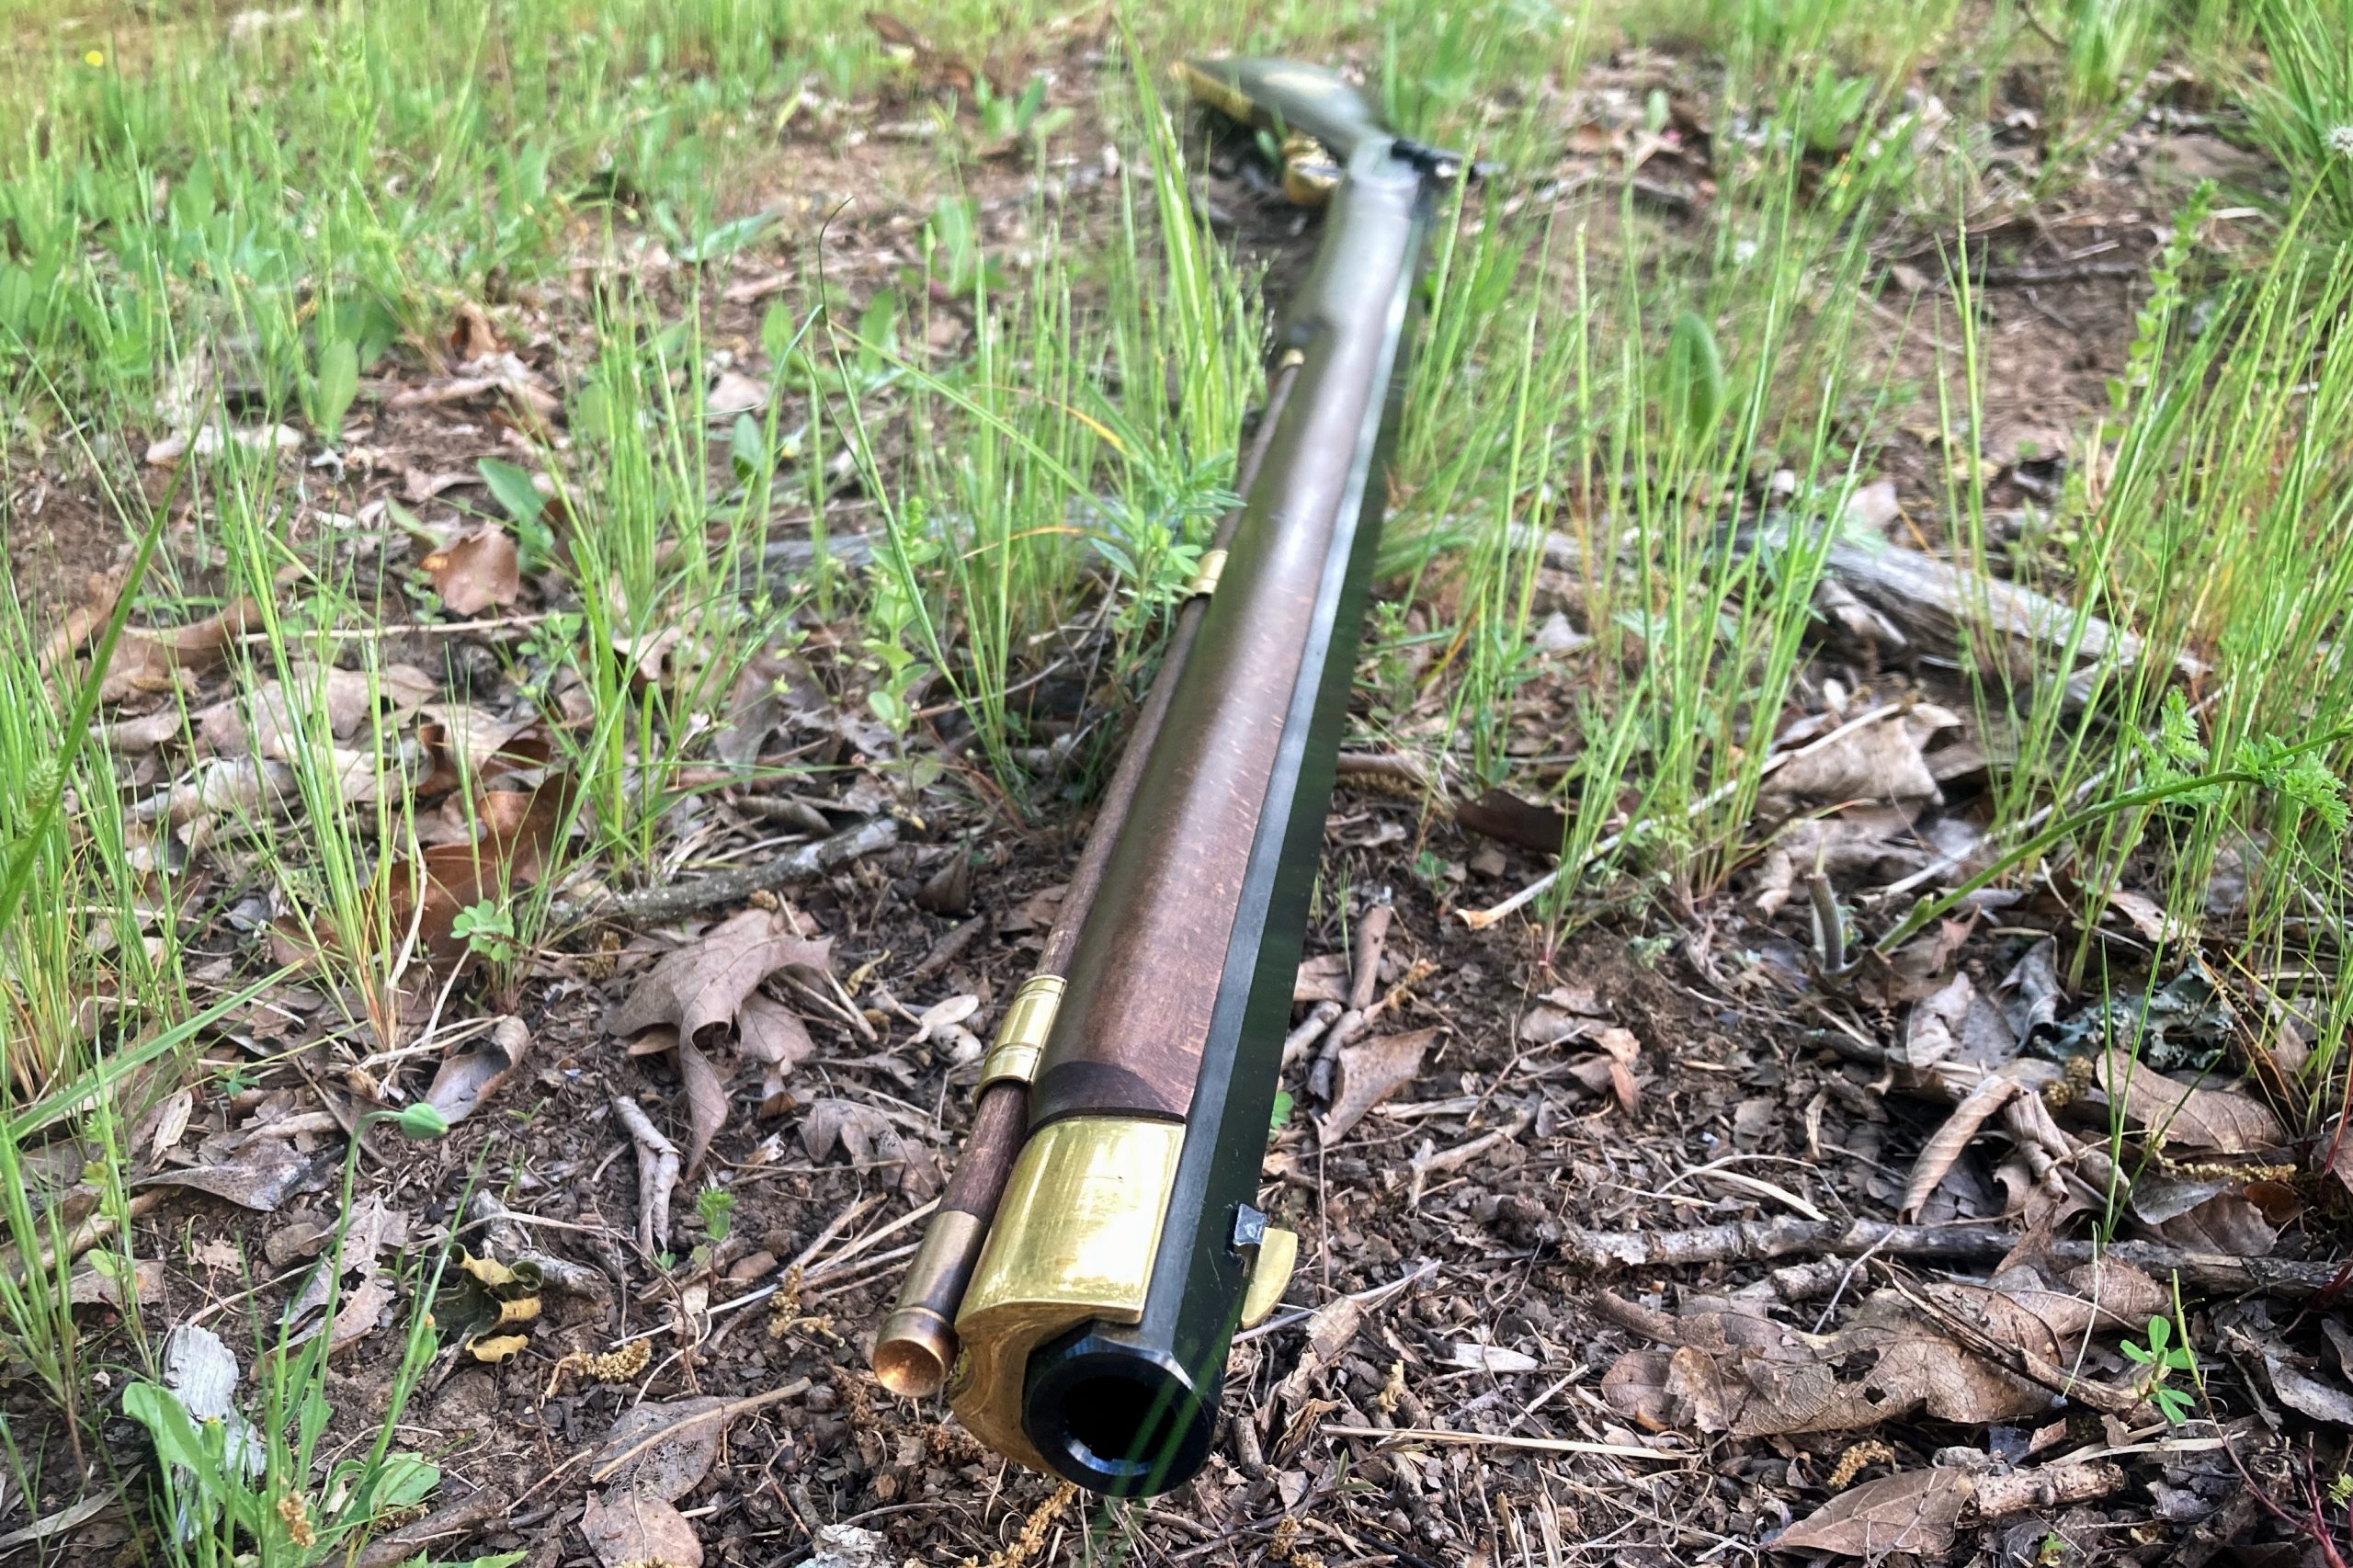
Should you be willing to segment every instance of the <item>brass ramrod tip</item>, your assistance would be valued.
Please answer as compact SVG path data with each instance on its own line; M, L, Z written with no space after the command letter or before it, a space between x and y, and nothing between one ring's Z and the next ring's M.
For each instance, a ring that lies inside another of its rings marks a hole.
M890 1392L900 1397L918 1398L935 1395L943 1387L957 1347L953 1330L938 1314L918 1306L895 1310L884 1323L870 1361L878 1379Z

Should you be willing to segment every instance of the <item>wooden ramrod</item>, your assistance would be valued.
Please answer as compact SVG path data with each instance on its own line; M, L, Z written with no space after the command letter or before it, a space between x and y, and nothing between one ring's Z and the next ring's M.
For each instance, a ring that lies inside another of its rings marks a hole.
M1033 975L1016 993L983 1062L971 1140L873 1347L875 1372L896 1393L947 1392L961 1422L995 1452L1103 1494L1147 1495L1181 1484L1207 1460L1233 1333L1273 1308L1289 1281L1298 1242L1255 1208L1284 1035L1379 528L1421 255L1436 194L1461 162L1389 132L1355 91L1329 71L1279 61L1223 61L1178 67L1185 87L1217 113L1283 137L1287 192L1329 205L1317 259L1279 334L1267 405L1238 477L1244 506L1220 521Z

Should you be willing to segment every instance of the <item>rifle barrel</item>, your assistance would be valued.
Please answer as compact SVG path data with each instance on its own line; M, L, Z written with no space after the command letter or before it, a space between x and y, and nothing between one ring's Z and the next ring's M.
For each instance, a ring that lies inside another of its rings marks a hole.
M1052 999L1025 1015L1018 998L985 1065L973 1141L876 1350L876 1369L893 1388L920 1392L946 1370L951 1405L967 1428L997 1452L1103 1493L1148 1495L1187 1481L1207 1459L1232 1333L1279 1300L1297 1244L1254 1208L1290 1005L1379 528L1418 267L1436 188L1455 163L1380 131L1368 108L1331 74L1279 62L1188 66L1216 107L1254 106L1254 121L1312 125L1346 151L1313 271L1285 317L1274 396L1242 483L1244 505L1224 521L1112 784L1040 969Z

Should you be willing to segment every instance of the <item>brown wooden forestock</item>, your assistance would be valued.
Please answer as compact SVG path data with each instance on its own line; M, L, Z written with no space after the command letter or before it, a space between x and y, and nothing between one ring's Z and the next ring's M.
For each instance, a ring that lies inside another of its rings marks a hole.
M1271 446L1290 454L1279 494L1256 495L1232 541L1220 588L1210 600L1174 698L1089 910L1087 935L1072 956L1068 988L1030 1093L1032 1128L1068 1115L1113 1114L1183 1120L1189 1106L1255 836L1300 672L1369 402L1389 392L1381 376L1381 333L1371 329L1322 335L1268 435Z

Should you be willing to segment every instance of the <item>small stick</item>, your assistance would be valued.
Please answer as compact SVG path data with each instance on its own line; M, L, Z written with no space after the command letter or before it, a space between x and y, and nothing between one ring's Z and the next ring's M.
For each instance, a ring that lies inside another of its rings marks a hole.
M1447 1151L1415 1158L1411 1162L1412 1183L1408 1207L1418 1206L1422 1199L1426 1181L1429 1176L1449 1172L1473 1160L1492 1148L1513 1140L1532 1122L1532 1115L1523 1112L1513 1121Z
M1348 1005L1325 1035L1310 1075L1308 1088L1317 1099L1329 1099L1339 1051L1364 1033L1379 988L1379 971L1394 912L1385 892L1364 911L1357 925L1352 946L1351 983Z
M913 983L919 983L929 980L942 972L952 963L978 938L991 927L991 915L981 914L967 919L942 936L910 972L909 980Z
M574 903L558 903L550 911L553 925L564 927L599 919L635 925L656 924L710 908L745 901L755 892L773 891L814 881L843 865L891 846L898 840L899 825L894 818L878 815L827 838L796 846L760 866L620 894L606 892Z
M639 1160L641 1210L638 1235L640 1247L649 1257L667 1249L669 1239L669 1204L679 1177L680 1157L677 1149L659 1131L631 1096L613 1096L612 1107L635 1144Z
M353 1568L390 1568L415 1558L426 1543L466 1536L507 1506L506 1494L496 1486L486 1486L370 1543L358 1557Z
M2126 1480L2122 1468L2111 1462L2076 1462L2058 1461L2033 1469L1975 1477L1972 1504L1976 1519L1989 1521L2014 1514L2091 1501L2121 1489Z
M1861 1221L1814 1221L1785 1218L1760 1221L1744 1221L1677 1232L1601 1232L1544 1226L1544 1238L1571 1260L1595 1269L1677 1267L1708 1264L1760 1262L1786 1256L1849 1256L1863 1253L1961 1261L2003 1257L2020 1242L2019 1233L1995 1222L1923 1226ZM2077 1240L2052 1243L2045 1256L2063 1266L2110 1258L2159 1277L2178 1271L2185 1282L2211 1292L2268 1292L2295 1297L2320 1294L2336 1279L2339 1264L2270 1258L2241 1258L2151 1243L2122 1241L2101 1246Z
M1374 1439L1383 1443L1405 1441L1631 1458L1675 1463L1693 1457L1692 1451L1685 1449L1656 1449L1580 1440L1485 1434L1422 1427L1383 1428L1335 1424L1321 1428L1324 1435Z
M1287 1070L1305 1057L1316 1040L1343 1012L1341 1003L1326 999L1316 1004L1308 1017L1287 1035L1281 1051L1281 1066Z

